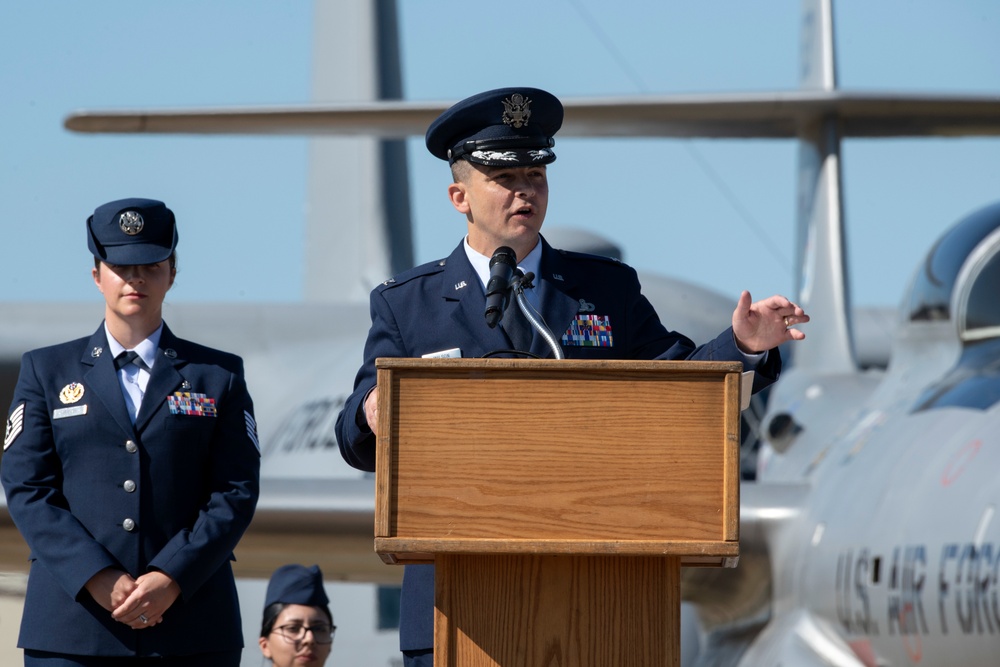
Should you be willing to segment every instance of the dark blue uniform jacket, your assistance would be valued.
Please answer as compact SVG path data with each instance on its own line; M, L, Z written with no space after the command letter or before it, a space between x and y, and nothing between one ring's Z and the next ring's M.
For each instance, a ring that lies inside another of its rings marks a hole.
M414 357L458 347L465 358L481 357L491 351L513 347L500 326L490 330L484 319L485 296L479 279L460 244L448 259L419 266L375 288L370 297L372 324L365 347L364 362L356 378L354 389L337 420L337 436L343 457L352 466L369 472L375 469L375 437L363 420L363 400L376 382L375 358L384 357ZM535 280L542 315L562 346L567 359L691 359L711 361L743 361L746 357L737 349L731 328L700 348L684 335L667 330L642 292L634 269L609 258L553 249L543 240L540 274ZM419 565L405 568L401 607L400 643L403 650L430 648L433 644L433 566ZM780 353L774 348L756 369L755 392L773 382L781 369ZM580 345L580 332L590 324L608 325L611 345ZM535 336L530 350L541 357L552 356L542 336Z
M252 518L258 496L260 460L251 401L239 357L181 340L164 325L157 355L135 425L130 422L103 325L93 336L25 353L16 386L0 472L12 518L31 549L31 564L18 646L60 653L115 656L183 655L240 648L243 643L238 601L230 563L235 547ZM180 585L181 594L157 626L136 631L116 621L83 588L92 575L107 567L118 568L136 577L153 570L164 571ZM194 404L200 411L182 400L185 393L195 394Z

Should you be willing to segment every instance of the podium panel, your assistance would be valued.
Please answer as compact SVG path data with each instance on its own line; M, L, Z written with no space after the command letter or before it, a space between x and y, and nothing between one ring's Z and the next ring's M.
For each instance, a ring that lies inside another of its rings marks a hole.
M578 667L595 666L642 667L680 664L675 638L679 635L679 570L676 559L651 556L476 556L441 556L436 560L435 664L481 667L555 665ZM512 580L520 585L510 588Z
M428 562L441 553L603 554L680 556L682 565L731 565L738 554L740 363L716 362L523 360L506 359L379 359L379 418L377 464L376 549L386 562Z

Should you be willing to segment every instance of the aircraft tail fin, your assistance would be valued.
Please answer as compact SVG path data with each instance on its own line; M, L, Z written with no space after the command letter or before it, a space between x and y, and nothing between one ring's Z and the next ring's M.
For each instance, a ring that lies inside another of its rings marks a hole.
M365 301L372 286L414 265L405 141L367 136L319 137L311 139L305 238L304 297L310 301ZM356 3L316 3L316 63L356 63L351 67L320 66L314 70L314 98L327 102L370 102L403 99L396 0L370 0Z
M796 275L799 282L796 299L808 313L822 313L825 319L808 328L807 338L796 346L794 356L795 366L831 372L849 372L856 368L854 347L851 329L845 231L842 200L841 147L840 119L835 115L829 115L800 126L798 134L799 141L796 229ZM837 86L832 0L803 0L800 85L803 90L834 92Z

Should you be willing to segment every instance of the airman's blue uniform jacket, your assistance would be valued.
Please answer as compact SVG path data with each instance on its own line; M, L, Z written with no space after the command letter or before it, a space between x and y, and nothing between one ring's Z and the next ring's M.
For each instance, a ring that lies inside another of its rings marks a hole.
M459 347L464 358L475 358L499 349L509 349L513 346L500 326L490 330L485 321L485 295L461 243L447 259L416 267L375 288L370 297L372 324L365 347L364 362L356 378L354 389L337 420L337 437L343 457L351 466L368 471L375 470L375 437L363 420L363 401L376 382L375 358L384 357L414 357ZM731 328L699 348L689 338L666 329L642 291L635 270L619 262L606 258L554 249L543 240L540 274L536 279L541 314L563 347L566 359L690 359L710 361L744 361L746 357L737 348ZM433 645L433 566L418 565L406 567L402 592L400 640L402 650L427 649ZM755 369L755 392L773 382L781 369L780 353L774 348ZM535 335L530 351L541 357L552 356L542 336ZM604 337L582 335L587 331L600 330Z
M30 547L30 571L18 646L25 648L79 655L126 656L183 655L239 649L242 645L242 629L231 562L234 548L250 522L258 499L260 459L252 406L239 357L176 338L165 325L135 426L131 423L103 326L91 337L28 352L23 357L8 424L0 472L11 516ZM155 627L134 630L116 620L92 599L84 586L93 575L109 566L136 576L158 569L179 583L181 594Z

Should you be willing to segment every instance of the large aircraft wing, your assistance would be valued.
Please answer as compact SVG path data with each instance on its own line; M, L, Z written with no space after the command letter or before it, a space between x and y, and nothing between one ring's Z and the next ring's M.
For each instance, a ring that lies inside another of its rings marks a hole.
M563 99L566 112L560 137L623 137L796 138L803 127L824 118L839 118L842 137L987 136L1000 136L1000 96L968 96L911 94L884 92L846 92L837 90L707 95L666 95ZM430 123L454 102L384 102L353 104L313 105L274 107L98 111L80 111L66 117L65 128L84 133L239 134L270 135L349 135L397 138L423 134Z

